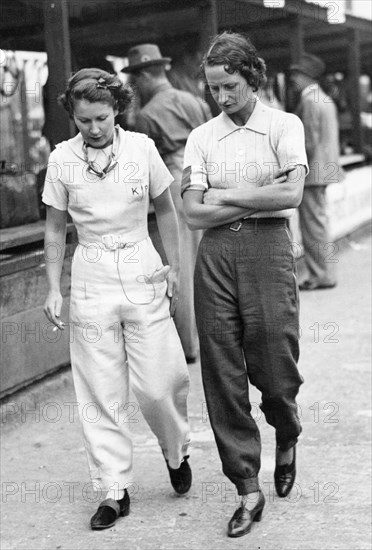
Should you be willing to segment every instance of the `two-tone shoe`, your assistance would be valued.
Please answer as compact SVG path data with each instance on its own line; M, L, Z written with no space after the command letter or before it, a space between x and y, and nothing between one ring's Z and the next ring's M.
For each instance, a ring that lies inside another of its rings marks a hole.
M254 522L259 522L262 518L262 514L265 503L265 499L264 495L260 489L256 505L250 510L243 504L235 511L231 519L228 524L227 536L235 538L240 537L250 532L251 529Z
M130 509L130 498L126 489L123 498L119 500L115 500L110 498L101 502L96 513L92 516L90 524L92 530L101 530L109 528L115 525L116 521L119 517L123 517L129 515Z

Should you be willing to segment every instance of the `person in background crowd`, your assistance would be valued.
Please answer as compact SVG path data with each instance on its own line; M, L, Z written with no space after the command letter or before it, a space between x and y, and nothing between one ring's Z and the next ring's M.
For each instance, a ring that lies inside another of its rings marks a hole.
M336 286L336 278L334 266L334 245L330 240L326 207L326 190L328 184L340 181L342 173L339 164L339 135L337 109L332 99L324 93L318 82L325 69L323 61L314 55L303 54L297 63L290 66L290 81L292 85L301 96L295 112L302 120L305 130L306 151L309 165L309 173L306 178L303 198L299 208L299 219L307 271L307 276L300 284L300 290L310 290L332 288Z
M338 72L336 75L332 74L325 74L322 78L321 82L321 86L325 92L334 102L336 106L338 113L344 113L348 108L348 106L344 80Z
M117 76L95 68L81 69L71 77L61 101L80 131L75 137L59 144L50 156L43 195L47 210L45 237L46 269L49 289L44 308L47 318L62 331L65 325L60 317L62 304L60 281L64 255L67 211L71 216L77 230L79 242L73 257L70 311L70 325L73 335L70 340L72 370L92 482L99 492L106 495L91 520L92 530L102 530L113 526L117 518L129 514L130 500L128 489L132 483L132 438L125 419L128 415L129 383L137 397L142 413L159 441L174 490L181 495L191 487L191 470L188 462L189 428L187 416L187 402L189 376L181 344L172 317L177 303L179 263L179 240L176 214L169 188L173 179L160 157L152 140L141 134L125 131L114 124L115 116L128 106L131 94ZM147 221L150 196L153 203L169 266L164 266L149 237ZM90 423L83 411L89 405L93 405L100 411L98 420ZM59 251L58 260L50 253L50 249Z
M186 358L190 362L195 361L198 351L197 334L193 303L193 275L197 249L202 235L201 231L191 232L186 224L180 192L182 174L184 149L187 138L191 131L211 118L210 110L206 103L188 92L173 88L167 77L166 70L172 60L167 57L163 58L157 44L141 44L130 49L128 53L128 66L123 69L123 73L129 73L141 99L141 109L136 120L136 131L144 133L154 140L155 144L174 179L171 190L178 217L180 232L181 257L180 262L180 290L179 301L175 316L175 323L180 336Z
M197 50L192 50L189 44L184 50L183 55L175 61L173 60L172 65L167 74L167 77L173 87L182 90L187 91L197 97L204 98L204 88L203 83L200 77L200 65L202 58L202 53Z
M296 473L296 443L301 430L295 397L303 380L297 369L299 353L298 300L294 260L288 228L288 218L300 203L307 166L303 126L298 116L265 106L258 98L258 89L264 84L266 67L248 38L240 34L225 32L214 38L202 64L204 74L214 99L222 110L220 115L191 132L186 145L182 189L186 218L192 229L206 229L199 248L195 271L195 307L200 346L203 383L209 415L225 475L234 483L242 502L228 524L228 537L239 537L249 532L253 522L261 519L265 499L258 480L261 455L260 432L251 414L248 380L263 394L261 407L268 421L276 430L276 465L274 475L276 491L281 498L287 496L292 488Z
M276 96L274 87L275 85L275 79L271 76L267 76L267 81L265 85L260 89L260 96L259 98L262 103L270 107L282 110L284 110L284 107Z

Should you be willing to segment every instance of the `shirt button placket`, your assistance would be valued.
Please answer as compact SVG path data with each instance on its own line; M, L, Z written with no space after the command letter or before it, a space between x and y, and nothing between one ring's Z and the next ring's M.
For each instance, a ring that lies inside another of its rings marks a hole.
M240 143L240 146L237 152L237 156L239 164L240 176L241 179L242 177L242 173L245 157L244 158L245 152L244 148L241 147L242 143ZM239 131L240 134L245 134L245 129L243 128L242 127Z
M238 143L239 141L239 145L237 149L237 157L239 161L241 161L244 154L244 150L242 146L243 144L241 140L239 138ZM245 129L240 127L239 134L243 134L245 133Z

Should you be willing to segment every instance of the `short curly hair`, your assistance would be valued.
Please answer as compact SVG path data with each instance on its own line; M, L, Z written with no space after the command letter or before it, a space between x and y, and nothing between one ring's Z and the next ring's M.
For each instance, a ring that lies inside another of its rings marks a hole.
M209 48L202 61L201 68L205 78L205 68L208 66L223 65L226 72L230 74L237 72L242 76L255 92L266 83L266 65L263 59L258 56L255 48L248 37L242 34L228 31L224 31L214 37Z
M68 112L71 118L73 118L74 110L74 101L79 100L85 100L92 103L97 102L101 102L109 104L120 113L123 113L132 100L134 94L131 87L122 83L118 76L111 74L101 69L95 68L83 68L72 75L67 84L67 87L64 93L60 95L58 99L61 104Z

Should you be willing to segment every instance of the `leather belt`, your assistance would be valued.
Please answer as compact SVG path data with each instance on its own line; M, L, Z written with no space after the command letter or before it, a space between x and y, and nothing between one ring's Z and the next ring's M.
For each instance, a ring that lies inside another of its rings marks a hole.
M229 225L229 230L236 232L240 231L243 225L252 225L256 228L260 226L275 225L287 225L288 223L287 218L282 218L275 217L271 218L243 218L234 222Z

